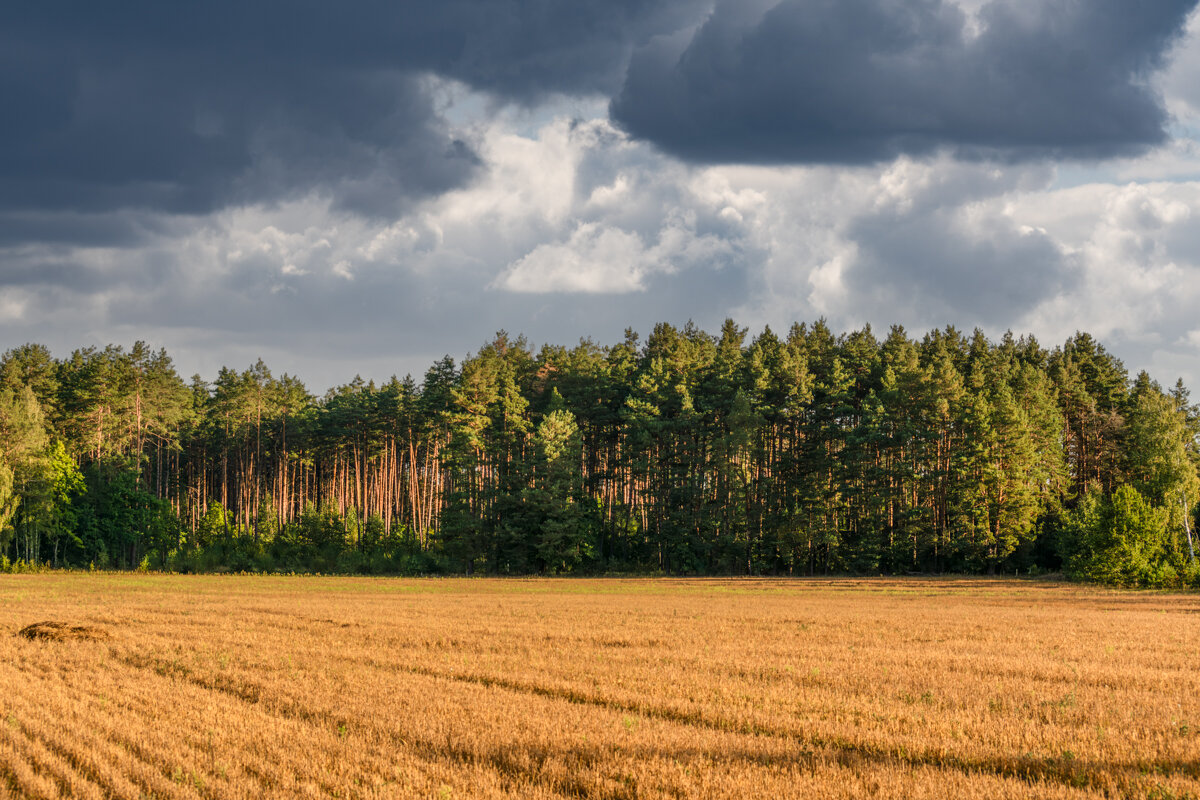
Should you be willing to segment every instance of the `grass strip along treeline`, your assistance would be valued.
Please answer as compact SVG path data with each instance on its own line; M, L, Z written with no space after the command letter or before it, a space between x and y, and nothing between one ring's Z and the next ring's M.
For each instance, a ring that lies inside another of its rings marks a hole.
M881 341L869 328L837 336L822 322L754 336L728 320L717 335L660 323L644 343L632 331L618 344L532 347L503 333L459 364L446 356L422 376L375 385L358 379L315 397L294 376L274 376L261 361L243 373L225 367L212 382L180 379L168 354L144 346L81 349L59 361L42 345L17 346L0 359L0 551L10 568L19 563L188 570L262 569L364 572L664 572L673 574L978 572L1055 570L1112 584L1188 586L1200 579L1190 540L1198 493L1196 439L1200 418L1181 382L1167 391L1143 372L1131 380L1124 366L1086 333L1048 351L1032 337L989 339L948 328L914 340L897 326Z

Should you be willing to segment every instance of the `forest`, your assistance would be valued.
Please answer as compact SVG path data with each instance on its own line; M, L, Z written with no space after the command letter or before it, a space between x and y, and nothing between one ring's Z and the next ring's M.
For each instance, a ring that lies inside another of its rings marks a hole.
M915 339L897 325L882 340L869 328L836 335L824 321L794 325L784 338L767 328L756 336L729 319L715 336L691 325L658 324L644 341L630 329L619 344L533 347L503 332L460 362L445 356L423 375L376 384L359 378L315 396L294 375L274 375L261 360L244 371L223 367L213 381L181 379L168 353L144 345L81 348L61 360L39 343L14 347L0 359L0 570L51 568L349 573L774 575L951 573L1034 574L1053 572L1114 585L1188 587L1200 582L1191 533L1200 492L1200 413L1180 380L1167 390L1144 372L1131 379L1122 363L1085 332L1049 350L1032 337L965 335L950 326Z

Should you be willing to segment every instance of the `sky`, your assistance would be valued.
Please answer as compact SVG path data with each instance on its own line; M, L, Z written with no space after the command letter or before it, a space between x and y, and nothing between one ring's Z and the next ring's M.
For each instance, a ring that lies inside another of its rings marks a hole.
M258 0L45 2L0 5L0 351L32 340L63 357L78 347L140 341L167 348L184 377L265 361L274 372L296 374L316 393L353 379L422 373L446 353L460 360L502 329L540 344L616 343L629 326L646 336L659 320L716 331L728 316L755 332L824 317L835 331L902 324L914 338L942 326L1033 334L1047 347L1087 330L1136 372L1200 388L1200 16L1196 0L556 0Z

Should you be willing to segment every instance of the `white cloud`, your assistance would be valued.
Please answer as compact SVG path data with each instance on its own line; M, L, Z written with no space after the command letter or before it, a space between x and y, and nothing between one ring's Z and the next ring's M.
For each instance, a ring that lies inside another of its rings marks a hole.
M509 269L494 282L493 286L516 292L542 293L559 292L577 292L615 294L644 290L644 275L660 266L637 235L614 228L602 228L596 223L581 223L565 243L542 244L512 264Z
M676 210L659 232L658 241L648 247L638 235L594 222L579 223L566 242L539 245L532 251L511 264L507 270L492 283L493 287L511 291L538 294L568 292L603 294L622 294L646 289L646 278L653 274L673 274L690 266L711 264L728 260L734 251L729 242L712 235L697 235L695 228L696 213Z
M1200 200L1200 183L1155 183L1118 186L1105 184L1088 185L1026 198L1016 209L1017 216L1037 220L1064 247L1077 255L1084 270L1080 280L1026 316L1027 322L1061 336L1082 328L1100 337L1115 336L1141 342L1176 342L1194 317L1194 305L1200 294L1200 233L1196 232L1191 210Z
M25 293L19 293L14 290L5 290L3 294L0 294L0 321L7 322L16 322L22 320L25 315L27 300L19 295Z
M1170 55L1167 68L1157 80L1164 94L1168 109L1179 123L1194 125L1200 122L1200 6L1190 16L1183 35L1176 44Z

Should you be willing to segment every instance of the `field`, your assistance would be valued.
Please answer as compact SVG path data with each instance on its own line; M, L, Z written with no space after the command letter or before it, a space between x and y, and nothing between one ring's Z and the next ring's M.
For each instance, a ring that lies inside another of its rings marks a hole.
M331 578L52 574L0 576L0 797L256 798L263 797L979 797L1196 797L1200 792L1200 597L1108 592L1058 583L1009 580L419 580ZM31 638L18 632L42 620L68 624Z

